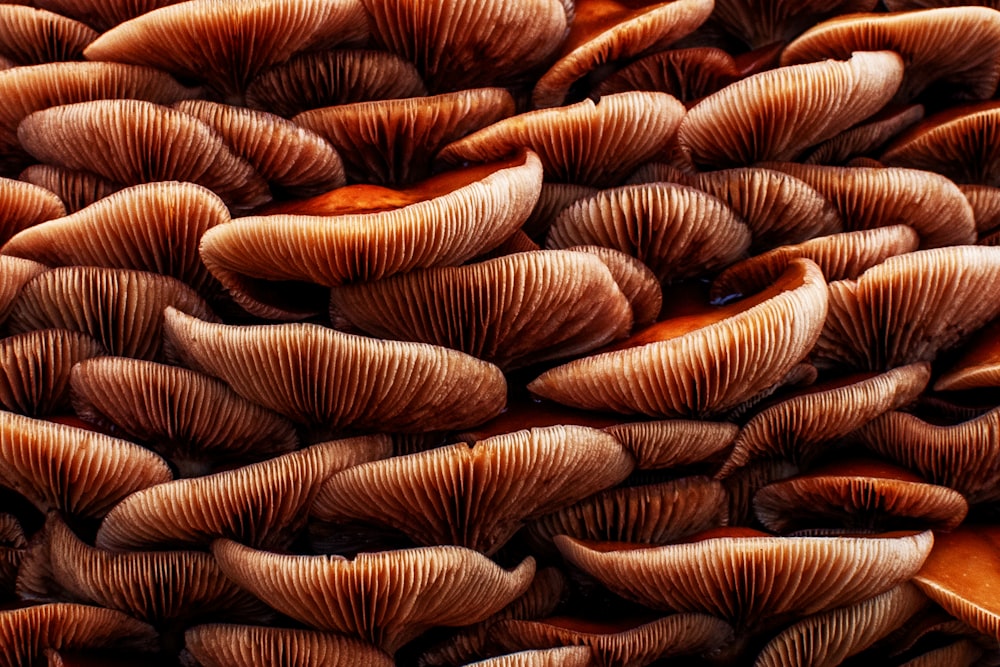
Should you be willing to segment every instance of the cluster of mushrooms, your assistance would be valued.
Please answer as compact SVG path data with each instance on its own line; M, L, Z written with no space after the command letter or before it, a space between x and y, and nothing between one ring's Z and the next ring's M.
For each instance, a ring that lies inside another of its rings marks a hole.
M1000 10L942 0L35 0L0 5L0 504L0 667L48 665L341 666L989 665L1000 658L1000 197Z

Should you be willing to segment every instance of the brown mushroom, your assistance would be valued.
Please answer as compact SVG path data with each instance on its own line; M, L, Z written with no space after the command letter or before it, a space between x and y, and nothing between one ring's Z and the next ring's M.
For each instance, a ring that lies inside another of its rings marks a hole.
M295 629L255 626L213 624L191 627L185 633L185 649L181 658L195 659L200 667L258 667L264 665L295 665L299 667L392 667L395 663L389 655L364 642L337 634Z
M81 60L86 46L98 37L98 33L84 24L54 12L5 2L0 8L0 55L19 65L30 65L58 61Z
M84 170L65 169L50 165L32 165L21 172L19 179L53 192L63 203L68 213L73 213L125 187L125 186Z
M65 215L65 209L61 200L52 192L32 184L0 177L0 240L0 246L18 232L46 221Z

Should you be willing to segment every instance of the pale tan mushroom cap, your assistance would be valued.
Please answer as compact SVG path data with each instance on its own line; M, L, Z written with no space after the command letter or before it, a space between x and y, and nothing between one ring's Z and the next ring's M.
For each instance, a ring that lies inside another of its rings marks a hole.
M260 667L264 665L284 665L288 667L392 667L395 663L389 655L364 642L340 635L304 630L256 626L211 624L192 627L185 632L185 653L197 660L202 667Z
M465 625L483 620L520 596L530 585L535 569L534 560L529 557L513 570L505 570L477 552L459 547L440 546L374 553L363 553L350 560L337 556L290 556L257 551L228 540L217 540L211 548L223 571L243 588L268 601L269 605L315 628L360 636L391 654L430 627Z

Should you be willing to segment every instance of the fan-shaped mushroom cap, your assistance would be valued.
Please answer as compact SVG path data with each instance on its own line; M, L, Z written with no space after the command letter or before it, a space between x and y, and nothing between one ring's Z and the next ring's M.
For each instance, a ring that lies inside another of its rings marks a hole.
M379 0L361 0L369 14L376 39L385 49L415 64L431 91L437 93L484 86L501 86L519 81L526 73L547 62L567 33L572 5L556 0L510 0L503 2L474 1L457 5L447 0L427 0L403 3L386 3Z
M1000 530L996 526L976 525L964 525L949 533L936 536L934 549L914 579L923 592L952 615L993 639L1000 639L1000 609L996 592L1000 586Z
M593 245L579 245L567 249L579 252L588 253L597 257L604 263L630 304L633 312L633 328L643 327L653 323L658 317L662 308L663 298L662 289L656 277L648 267L636 258L612 248Z
M183 479L149 488L126 498L109 513L98 531L96 544L99 548L119 550L205 547L216 537L231 538L266 549L285 549L305 522L307 511L321 483L331 475L350 466L391 455L391 442L385 436L367 436L358 438L322 443L262 462L199 478Z
M0 178L0 245L21 230L31 227L45 221L65 215L65 209L61 201L54 193L41 187L22 181Z
M155 454L133 443L82 429L33 419L6 412L0 412L0 483L21 493L42 511L57 509L80 516L101 517L126 496L141 489L172 480L172 475L165 461Z
M219 134L235 154L247 160L272 187L295 196L311 196L345 185L344 169L339 154L330 144L314 133L274 114L202 100L189 100L175 104L174 108L201 120Z
M23 556L27 541L21 526L16 517L10 514L0 513L0 599L4 599L12 596L14 591L14 584L18 568Z
M916 363L879 374L847 377L811 387L760 411L741 429L730 455L719 474L724 477L756 458L784 458L800 463L809 461L821 452L821 446L843 436L884 413L907 405L921 393L930 379L930 366L926 363Z
M50 514L41 536L34 539L21 564L17 582L19 598L26 600L68 599L118 610L145 621L155 623L170 619L191 619L210 615L247 618L266 615L263 605L227 578L222 572L210 554L195 551L112 553L88 546L55 514Z
M278 667L392 667L395 663L389 655L364 642L336 634L294 629L253 626L211 624L192 627L185 632L185 654L196 660L201 667L259 667L263 665Z
M974 213L965 196L952 181L938 174L916 169L839 167L790 163L768 163L769 168L785 171L806 182L830 200L840 213L847 231L853 231L900 224L912 226L921 237L921 247L925 248L975 243L976 235Z
M826 316L826 287L818 267L807 260L796 260L772 287L754 297L710 312L680 316L654 325L619 344L617 350L577 360L543 373L527 386L533 393L574 407L674 417L715 414L730 409L781 380L811 349Z
M154 181L175 180L194 182L213 190L233 208L250 208L266 202L271 198L266 183L250 164L232 152L218 135L202 122L182 112L141 100L98 100L65 105L37 111L25 118L18 127L18 137L24 148L41 161L71 169L86 169L110 180L128 185Z
M1000 407L979 417L957 424L945 426L927 423L915 415L901 412L891 412L863 426L853 436L874 452L919 472L921 476L933 483L943 485L956 490L966 496L972 504L1000 498Z
M636 468L641 470L677 468L708 460L731 445L739 430L738 426L730 423L687 420L663 420L615 425L605 428L607 432L616 437L632 454L636 460Z
M996 139L996 129L1000 122L1000 100L955 107L932 116L898 138L882 153L881 160L887 165L927 170L939 173L961 184L982 184L996 187L1000 185L1000 144Z
M827 527L868 530L873 529L882 530L917 527L948 531L954 529L966 516L969 507L961 494L949 488L926 483L923 479L903 468L872 460L840 460L798 476L770 484L757 492L754 497L755 513L763 525L776 532L790 532L798 529Z
M777 42L787 42L822 18L853 12L870 12L878 4L877 0L812 0L800 1L774 0L716 0L712 18L713 23L717 23L752 49Z
M420 432L469 428L498 414L506 401L506 383L499 368L459 352L425 344L384 341L346 334L312 324L237 326L211 324L168 307L165 314L166 335L184 364L225 381L241 396L301 423L336 428L374 429L392 432Z
M958 7L885 14L858 14L835 18L816 25L786 47L781 56L782 66L834 58L845 58L857 51L890 50L901 55L905 64L905 74L896 97L899 102L908 102L935 83L947 87L966 99L985 99L993 96L1000 78L1000 12L982 7Z
M225 95L239 97L256 74L270 66L284 61L300 50L329 48L338 44L356 44L364 41L368 34L368 23L361 3L354 0L304 0L297 2L266 0L250 3L239 0L191 0L143 14L106 32L88 46L84 53L87 59L147 65L186 78L205 81L215 90Z
M157 358L161 350L161 331L164 307L171 306L197 317L214 320L214 316L204 301L190 287L170 277L145 272L75 266L52 269L40 274L27 283L12 308L8 324L12 333L21 333L39 329L60 328L87 333L113 355L149 359Z
M332 310L362 330L377 337L429 343L459 350L509 370L546 360L582 354L627 335L633 326L632 308L604 263L592 254L568 251L539 251L509 255L473 265L427 269L391 277L381 281L334 288L331 292Z
M70 371L74 364L85 359L105 354L104 349L89 336L76 332L59 329L45 329L0 339L0 404L4 409L31 416L47 415L66 410L70 407L69 394Z
M69 213L75 212L125 187L120 184L110 181L88 171L66 169L49 165L31 165L20 174L19 179L46 189L57 195Z
M198 253L198 244L206 229L229 221L229 213L223 202L210 190L192 183L157 182L127 188L111 195L73 214L43 223L20 232L2 247L2 253L34 260L50 266L80 265L142 270L170 276L186 283L206 296L217 295L221 288L209 274Z
M573 84L588 73L606 63L630 59L665 47L692 32L708 18L714 6L713 0L678 0L667 2L636 2L612 0L578 0L575 4L575 14L567 40L563 43L559 58L537 82L532 95L532 102L537 107L550 107L562 104Z
M158 648L158 634L152 626L117 611L93 606L69 603L53 603L0 612L0 643L5 649L0 656L0 667L19 667L36 664L36 660L41 659L45 649L82 649L111 647L151 652Z
M475 551L458 547L439 546L375 553L363 553L350 560L337 556L293 556L261 552L225 539L214 541L212 549L223 571L238 584L280 611L318 629L358 635L391 654L430 627L467 625L485 619L521 595L530 585L535 569L534 560L529 557L513 570L507 571Z
M587 647L581 646L547 649L527 650L470 663L465 667L588 667L593 664L592 651Z
M357 182L406 184L430 176L432 159L441 147L466 135L514 114L514 101L509 92L501 88L484 88L454 92L425 98L395 99L327 107L298 114L293 118L294 122L324 137L341 152L349 178Z
M745 295L755 293L774 281L785 269L793 258L806 258L817 263L827 281L854 279L866 270L892 256L904 254L918 249L921 236L909 225L893 225L889 226L819 237L798 244L780 247L731 265L713 281L711 295L714 300L735 294Z
M888 108L864 122L839 134L817 146L804 161L808 163L834 165L845 163L852 159L872 152L878 149L899 133L923 119L924 115L924 106L917 104Z
M558 509L624 480L633 468L633 459L614 437L596 430L577 426L560 426L543 429L532 429L481 440L471 447L463 443L358 466L330 477L323 485L316 498L312 513L327 521L360 520L364 522L386 524L399 529L420 544L456 544L489 554L495 552L519 529L525 519Z
M183 476L193 476L230 463L245 464L292 450L298 445L298 438L290 422L238 396L223 383L193 371L151 362L113 357L106 357L77 364L72 373L73 404L76 414L87 421L112 428L152 448L177 465Z
M270 294L267 281L305 281L331 286L353 281L373 280L418 268L459 264L501 243L521 225L537 199L542 177L541 163L535 154L528 152L512 160L443 174L401 191L366 185L348 186L306 202L286 205L291 213L243 218L204 233L201 249L203 261L243 307L263 317L303 317L313 309L311 304L289 303L296 295Z
M817 366L871 369L884 369L918 361L932 361L939 351L952 347L963 338L1000 314L1000 299L996 289L1000 279L1000 248L976 246L957 246L918 251L890 258L864 272L858 279L832 282L829 286L829 316L813 352Z
M758 656L754 665L761 667L787 667L793 665L810 665L814 667L835 667L847 658L864 650L902 625L929 602L913 584L905 583L877 596L850 606L810 617L796 623L772 639Z
M639 622L622 619L615 622L596 623L574 618L556 617L536 621L520 620L506 620L498 622L491 631L491 636L495 642L507 650L534 649L576 645L589 647L593 655L595 664L602 667L616 665L631 665L637 667L675 656L702 653L729 643L732 638L732 628L722 620L703 614L676 614L648 622Z
M730 264L745 253L750 243L751 234L746 224L718 199L694 188L659 182L604 190L589 198L579 200L561 212L551 227L546 245L550 248L564 248L577 245L595 245L613 248L639 259L649 267L660 281L669 282L705 275Z
M903 61L895 52L856 52L847 62L831 61L784 67L754 75L733 84L706 98L690 110L678 130L678 140L695 164L710 167L742 166L765 160L791 160L807 148L834 136L881 109L895 94L903 75Z
M683 105L670 95L654 92L628 92L602 97L598 103L588 100L564 107L532 111L503 120L448 145L439 154L439 160L449 164L494 160L522 148L528 148L538 153L544 166L546 180L601 187L619 183L640 164L665 154L685 113Z
M742 627L748 624L760 626L781 618L795 618L854 603L876 595L910 579L920 568L935 542L932 532L863 538L772 537L749 529L725 529L705 534L699 541L660 547L624 549L622 544L588 543L557 535L555 542L568 561L590 573L614 592L653 608L708 612Z
M81 60L85 49L99 34L82 23L49 11L13 4L3 4L0 8L0 55L19 65L30 65L58 61Z
M689 477L674 481L648 485L612 489L593 495L567 507L541 517L530 523L527 529L529 538L545 550L551 550L550 543L555 535L567 535L578 539L649 544L663 544L679 540L693 534L725 524L727 519L728 493L719 482L702 477Z
M389 53L369 50L338 50L305 53L261 73L249 85L246 95L248 106L288 118L307 111L326 107L400 98L423 97L428 93L420 76L412 64Z
M721 49L713 47L697 47L684 49L674 49L652 54L627 65L601 82L596 91L600 96L634 90L658 91L670 94L687 104L693 103L708 95L713 93L737 80L741 74L733 57Z

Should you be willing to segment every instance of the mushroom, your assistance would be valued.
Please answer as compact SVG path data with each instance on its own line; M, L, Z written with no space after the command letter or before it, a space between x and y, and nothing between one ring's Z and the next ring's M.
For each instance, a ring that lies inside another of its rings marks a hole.
M298 629L214 624L194 626L185 632L185 650L181 657L196 660L201 667L256 667L260 665L294 664L303 667L391 667L395 664L390 656L365 642L335 634Z

